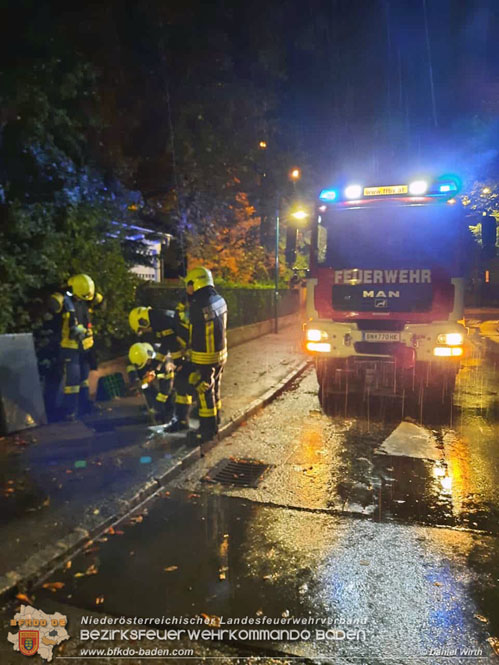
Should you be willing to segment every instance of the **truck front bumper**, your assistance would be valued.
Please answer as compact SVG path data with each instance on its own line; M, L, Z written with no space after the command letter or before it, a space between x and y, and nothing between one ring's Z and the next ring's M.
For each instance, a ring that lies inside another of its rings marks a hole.
M308 322L304 327L304 338L303 343L305 352L318 358L331 359L359 359L398 360L400 365L409 367L415 363L442 363L453 364L458 363L464 354L464 345L466 337L466 329L460 324L447 321L424 324L405 324L401 331L375 330L375 321L372 330L360 330L356 323L343 323L320 319Z

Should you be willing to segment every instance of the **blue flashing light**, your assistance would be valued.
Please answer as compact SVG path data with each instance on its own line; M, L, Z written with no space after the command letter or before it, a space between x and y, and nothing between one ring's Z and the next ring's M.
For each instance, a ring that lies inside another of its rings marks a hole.
M338 194L336 190L330 189L325 189L320 192L319 197L320 200L325 201L331 202L336 200Z
M456 192L458 188L456 183L455 182L451 182L449 183L442 184L439 186L439 190L441 193Z
M462 189L462 180L457 174L453 173L446 173L440 175L437 180L436 185L436 190L440 193L448 193L457 192Z

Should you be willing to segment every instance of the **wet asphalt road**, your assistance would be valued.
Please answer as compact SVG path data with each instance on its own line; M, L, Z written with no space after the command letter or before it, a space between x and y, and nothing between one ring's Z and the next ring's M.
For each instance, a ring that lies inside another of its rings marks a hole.
M92 544L67 567L54 573L49 580L65 584L59 591L35 590L34 604L47 610L58 609L70 617L70 634L78 633L81 614L139 617L208 615L224 629L231 618L306 620L309 639L251 639L193 642L185 637L169 646L193 646L195 655L189 661L174 658L164 662L240 662L252 662L403 663L497 663L492 647L499 637L498 474L497 374L494 362L471 357L460 374L454 409L444 414L435 409L423 414L423 424L432 432L441 455L441 462L376 454L376 450L400 422L399 405L385 403L349 404L347 412L328 417L320 410L313 371L180 476L143 511ZM257 488L229 487L210 482L213 468L223 457L258 459L270 466ZM76 657L83 643L74 638L64 647L63 658ZM117 641L84 643L91 647L128 646ZM7 651L0 651L1 663L19 662ZM325 640L315 631L334 629ZM79 658L60 662L98 662L91 659ZM116 662L151 662L135 658Z

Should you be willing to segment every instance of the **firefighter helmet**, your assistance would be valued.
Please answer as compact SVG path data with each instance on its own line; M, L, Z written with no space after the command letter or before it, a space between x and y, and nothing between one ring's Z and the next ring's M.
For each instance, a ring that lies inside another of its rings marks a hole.
M212 274L210 270L201 266L192 269L186 274L185 281L186 285L192 282L193 287L193 291L195 292L204 287L209 286L214 286Z
M155 357L155 352L151 344L147 343L135 343L130 347L129 352L129 359L131 363L135 365L141 370L147 363L147 362Z
M68 286L72 289L72 293L77 297L83 300L92 301L95 295L95 285L93 279L89 276L85 274L76 274L68 279Z
M137 307L132 309L129 315L129 324L133 331L137 333L142 329L150 327L149 313L150 307Z

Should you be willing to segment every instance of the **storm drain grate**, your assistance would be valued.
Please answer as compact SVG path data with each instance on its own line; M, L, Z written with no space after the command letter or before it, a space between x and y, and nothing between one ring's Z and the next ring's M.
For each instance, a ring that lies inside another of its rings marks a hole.
M252 459L240 459L224 458L204 476L203 481L213 483L220 483L226 485L233 485L243 487L251 487L256 488L262 479L265 472L272 466Z

